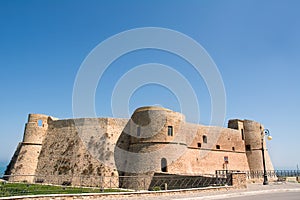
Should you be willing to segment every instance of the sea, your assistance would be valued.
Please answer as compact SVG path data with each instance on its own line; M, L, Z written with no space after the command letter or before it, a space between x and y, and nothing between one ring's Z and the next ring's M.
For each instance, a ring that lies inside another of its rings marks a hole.
M6 166L5 165L1 165L0 168L0 177L2 177L3 176L6 169Z

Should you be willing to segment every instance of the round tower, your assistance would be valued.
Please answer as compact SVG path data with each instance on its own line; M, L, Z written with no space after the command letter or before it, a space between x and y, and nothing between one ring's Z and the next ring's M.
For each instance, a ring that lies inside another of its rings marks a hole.
M13 158L10 163L7 175L15 175L11 177L10 176L9 180L14 181L21 181L34 182L34 177L38 162L38 158L41 150L43 141L47 132L48 125L47 122L49 116L44 115L40 114L29 114L28 121L25 126L24 136L23 137L23 142L19 144L16 152Z
M150 106L148 107L142 107L137 109L133 114L122 134L123 135L127 135L128 148L124 150L124 155L117 150L115 152L118 157L116 162L119 167L118 163L123 162L125 157L125 164L123 168L117 170L125 172L123 175L152 175L155 173L163 173L167 172L172 173L172 169L171 164L179 158L182 153L184 153L187 148L185 135L181 130L186 118L180 113L172 111L171 110L159 107ZM143 183L144 186L151 183ZM126 187L131 187L127 185Z
M23 143L32 144L39 144L41 145L45 136L48 126L47 119L48 121L49 116L44 115L40 114L29 114L28 118L28 122L26 123L25 128L23 139Z
M244 125L243 123L245 138L245 143L246 153L250 170L253 171L262 171L263 169L262 147L262 139L265 139L263 144L265 151L266 170L274 170L273 166L266 147L266 140L264 135L262 135L262 130L263 132L264 128L260 123L254 121L248 120L244 120Z

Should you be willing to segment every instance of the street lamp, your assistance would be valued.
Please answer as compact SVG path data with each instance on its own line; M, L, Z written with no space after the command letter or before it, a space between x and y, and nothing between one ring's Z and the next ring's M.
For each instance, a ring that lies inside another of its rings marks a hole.
M270 134L268 129L263 129L261 132L261 140L262 150L263 166L264 173L263 176L264 176L264 180L263 185L268 185L268 180L266 168L265 158L264 141L265 136L267 136L268 141L269 140L272 140L272 136Z

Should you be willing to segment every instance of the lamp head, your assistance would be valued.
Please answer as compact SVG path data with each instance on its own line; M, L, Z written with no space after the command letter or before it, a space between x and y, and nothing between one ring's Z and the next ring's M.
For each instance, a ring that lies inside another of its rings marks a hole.
M264 129L262 133L265 135L270 135L269 130L268 129Z
M272 136L270 134L267 138L268 140L272 140Z

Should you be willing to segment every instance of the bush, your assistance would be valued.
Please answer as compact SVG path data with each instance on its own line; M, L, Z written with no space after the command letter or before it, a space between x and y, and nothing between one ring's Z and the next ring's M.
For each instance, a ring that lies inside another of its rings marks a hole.
M154 191L160 191L161 189L161 187L159 186L155 186L151 189Z

